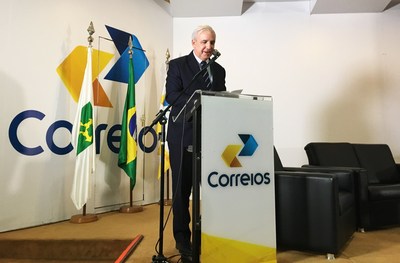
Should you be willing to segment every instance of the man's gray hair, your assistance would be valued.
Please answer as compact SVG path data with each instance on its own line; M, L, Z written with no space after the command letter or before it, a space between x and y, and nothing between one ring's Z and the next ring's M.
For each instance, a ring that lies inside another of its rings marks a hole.
M201 25L199 26L193 31L192 36L192 40L196 40L198 34L204 31L208 31L212 33L215 37L216 35L216 34L212 27L208 25Z

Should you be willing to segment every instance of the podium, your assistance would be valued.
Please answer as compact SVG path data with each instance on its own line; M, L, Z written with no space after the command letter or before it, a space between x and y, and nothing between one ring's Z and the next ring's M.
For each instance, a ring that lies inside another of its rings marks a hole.
M184 116L193 122L193 182L192 205L192 224L193 262L197 263L256 262L276 262L275 200L274 187L274 172L272 98L267 96L259 96L206 91L200 91L195 92L187 103Z

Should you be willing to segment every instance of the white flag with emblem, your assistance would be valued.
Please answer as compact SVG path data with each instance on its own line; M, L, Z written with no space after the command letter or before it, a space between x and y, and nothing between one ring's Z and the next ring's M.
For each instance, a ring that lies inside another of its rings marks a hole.
M95 143L94 123L95 119L94 115L93 98L92 73L92 49L89 45L87 52L87 62L79 98L77 110L72 132L72 143L76 152L76 157L75 170L71 194L72 201L78 210L82 208L86 203L88 199L90 186L90 177L94 174L95 166Z

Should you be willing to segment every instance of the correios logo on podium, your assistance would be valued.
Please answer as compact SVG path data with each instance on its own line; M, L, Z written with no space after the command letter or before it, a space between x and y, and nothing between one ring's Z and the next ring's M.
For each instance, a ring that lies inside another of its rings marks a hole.
M237 157L238 156L252 156L257 148L258 146L257 142L256 141L252 135L248 134L239 134L239 136L243 143L243 149L241 145L232 144L227 146L222 154L222 158L229 167L242 167L242 166Z
M209 186L213 188L222 187L254 186L259 185L268 185L271 181L269 172L262 172L258 171L254 172L232 173L225 172L221 173L216 171L212 171L208 176L207 181ZM244 145L235 144L231 144L226 147L221 156L227 166L231 168L238 168L243 167L239 160L237 156L252 156L258 147L258 144L253 135L247 134L238 134Z

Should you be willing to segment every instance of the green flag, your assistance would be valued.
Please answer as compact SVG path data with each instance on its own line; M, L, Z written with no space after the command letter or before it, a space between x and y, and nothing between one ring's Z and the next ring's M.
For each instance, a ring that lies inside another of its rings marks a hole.
M119 149L118 162L118 166L123 169L130 178L130 188L132 192L136 182L136 172L137 150L137 127L136 123L137 115L136 117L135 96L135 91L134 72L132 58L129 58L129 78L126 98L124 108L123 116L122 121L120 151Z

